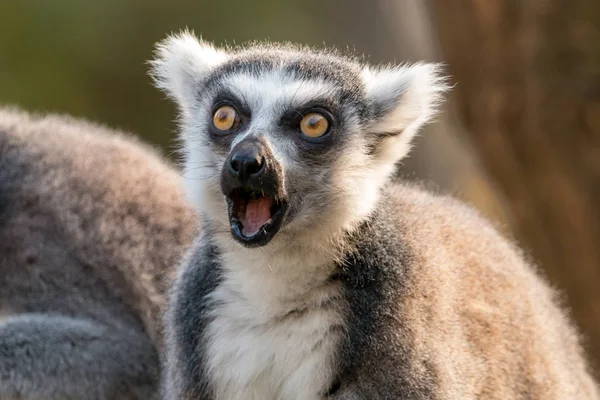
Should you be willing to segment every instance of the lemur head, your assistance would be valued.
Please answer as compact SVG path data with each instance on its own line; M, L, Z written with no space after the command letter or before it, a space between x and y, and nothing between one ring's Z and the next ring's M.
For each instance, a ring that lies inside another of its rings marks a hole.
M355 59L332 52L287 45L259 44L237 49L218 49L187 32L169 37L158 45L155 59L151 63L154 82L178 103L188 192L207 218L230 232L234 239L248 247L287 242L322 237L352 226L364 218L374 208L380 189L394 170L395 164L408 153L411 140L422 125L432 118L446 86L436 64L423 64L373 68L362 64Z

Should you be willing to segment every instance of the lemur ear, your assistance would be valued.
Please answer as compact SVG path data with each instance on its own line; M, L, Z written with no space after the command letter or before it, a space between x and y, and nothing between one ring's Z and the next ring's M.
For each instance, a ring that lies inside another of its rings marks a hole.
M419 63L414 65L387 67L383 67L376 69L365 67L362 72L362 77L372 117L371 122L367 127L367 132L372 135L375 142L380 144L396 159L404 157L409 150L411 140L422 126L434 117L445 92L449 89L445 78L441 73L441 68L439 64Z
M213 45L198 38L191 32L186 30L168 37L156 45L155 58L150 61L151 68L150 72L156 87L162 90L175 100L183 110L191 106L194 102L198 86L214 68L226 61L228 57L226 52L216 49Z

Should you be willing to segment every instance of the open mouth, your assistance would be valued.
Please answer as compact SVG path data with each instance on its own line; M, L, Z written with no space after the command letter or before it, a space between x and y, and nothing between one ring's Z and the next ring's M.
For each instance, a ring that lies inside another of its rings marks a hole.
M256 189L243 187L234 189L227 197L228 208L232 234L234 238L243 244L250 247L266 245L273 238L280 228L288 204L284 201L276 201L273 196Z

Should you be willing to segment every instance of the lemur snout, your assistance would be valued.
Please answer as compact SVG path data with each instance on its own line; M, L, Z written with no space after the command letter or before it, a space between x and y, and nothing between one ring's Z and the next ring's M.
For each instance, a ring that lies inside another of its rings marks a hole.
M270 151L269 145L264 138L253 138L243 140L232 149L223 166L221 178L221 188L228 204L228 210L232 233L233 237L241 243L247 246L259 246L267 244L277 233L282 224L287 205L285 193L283 186L283 175L281 167Z
M245 184L249 180L259 179L260 175L264 173L266 164L264 156L257 146L249 146L245 145L240 148L229 156L227 167L230 174L237 178L241 184Z
M221 185L223 194L229 195L233 189L241 187L274 194L278 192L281 181L281 171L269 148L267 143L262 138L251 137L241 141L233 147L223 165L221 177Z

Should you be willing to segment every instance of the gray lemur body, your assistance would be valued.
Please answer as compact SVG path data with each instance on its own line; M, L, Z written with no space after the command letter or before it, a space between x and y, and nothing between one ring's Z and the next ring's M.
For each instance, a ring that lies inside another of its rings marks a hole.
M339 55L288 46L261 45L221 51L185 32L160 43L152 69L157 84L179 103L188 190L206 224L178 275L166 321L167 333L163 395L165 399L237 400L392 399L598 399L597 387L588 371L574 327L557 304L554 293L525 260L518 249L497 233L476 211L450 198L430 193L413 186L388 183L396 162L407 154L412 137L433 115L445 86L436 66L427 64L373 68Z
M158 349L162 346L161 314L165 299L164 292L173 268L193 237L195 230L195 217L185 198L179 176L172 167L148 147L123 134L81 121L58 116L34 117L16 110L0 109L0 399L49 400L151 399L157 397L159 377Z

